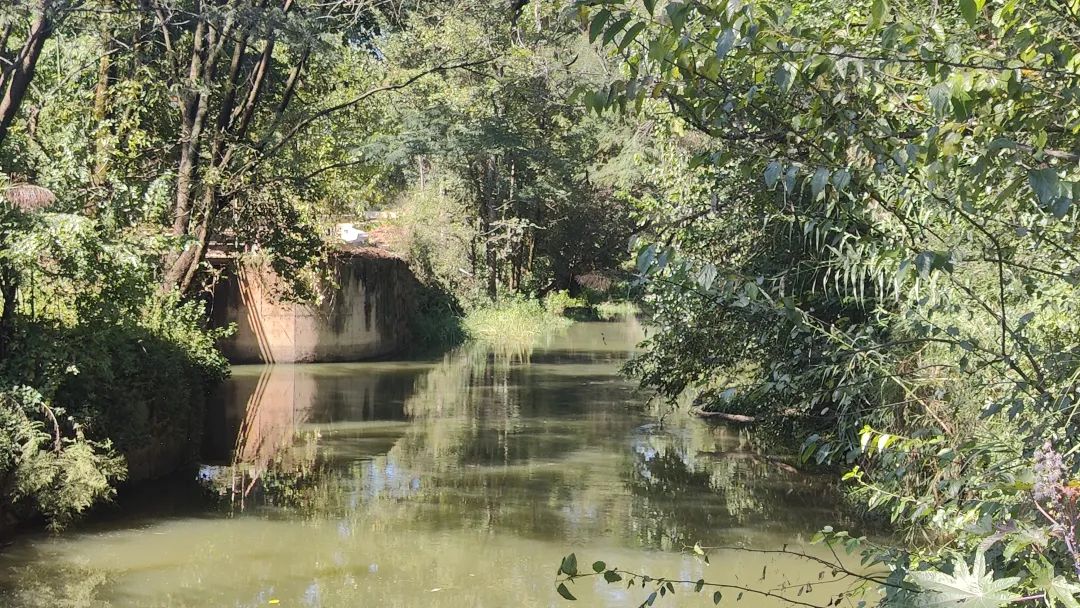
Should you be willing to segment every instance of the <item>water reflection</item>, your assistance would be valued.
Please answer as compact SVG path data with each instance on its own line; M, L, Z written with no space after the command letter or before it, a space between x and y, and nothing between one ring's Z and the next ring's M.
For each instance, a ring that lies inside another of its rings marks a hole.
M758 574L769 564L786 577L817 578L814 566L780 557L742 554L713 560L713 571L682 550L694 544L774 547L798 541L839 516L828 487L779 460L748 451L745 434L678 416L660 425L645 412L642 395L615 373L641 335L635 323L584 323L532 350L495 353L474 346L433 361L237 368L207 426L204 473L226 506L139 518L137 505L123 517L90 524L61 538L29 537L0 555L0 604L15 606L258 606L276 598L282 605L315 606L455 606L560 605L549 582L560 557L570 550L628 568L692 578L729 575L717 562L738 563L737 572ZM575 592L589 605L623 605L643 599L624 589L584 583Z

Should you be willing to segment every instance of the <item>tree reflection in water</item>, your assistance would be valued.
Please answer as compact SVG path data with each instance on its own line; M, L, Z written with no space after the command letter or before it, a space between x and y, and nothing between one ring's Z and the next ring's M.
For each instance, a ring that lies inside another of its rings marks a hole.
M232 482L224 489L237 506L288 507L309 518L337 518L433 530L465 528L510 533L532 538L620 538L629 545L678 550L696 543L746 543L771 530L813 532L821 520L838 521L829 487L781 462L751 451L745 434L678 416L663 426L649 422L630 383L611 376L613 368L630 353L629 342L599 349L592 343L555 342L540 348L497 352L475 345L452 352L436 362L412 364L387 377L387 368L356 366L347 374L332 366L314 366L309 377L294 377L292 415L272 418L292 424L293 442L285 445L271 443L274 455L251 457L246 445L239 444L233 455L245 455L229 467L229 479L243 478L242 486ZM240 437L277 436L279 431L248 431ZM350 408L343 398L363 399L364 405ZM268 420L248 413L243 420Z
M533 350L495 353L479 348L462 349L435 361L238 368L223 395L226 406L213 414L207 433L206 474L223 494L218 513L204 508L140 519L136 510L94 532L25 543L0 555L0 600L18 597L12 606L135 605L145 606L264 605L271 598L316 606L385 605L389 606L550 605L550 574L570 548L647 571L709 577L704 565L679 550L696 542L779 547L836 520L827 487L748 449L746 436L684 416L670 416L659 426L632 384L615 374L641 331L628 324L581 324ZM806 566L740 554L737 567L812 577ZM630 606L632 592L602 587L584 605ZM10 589L34 589L35 596L3 594Z

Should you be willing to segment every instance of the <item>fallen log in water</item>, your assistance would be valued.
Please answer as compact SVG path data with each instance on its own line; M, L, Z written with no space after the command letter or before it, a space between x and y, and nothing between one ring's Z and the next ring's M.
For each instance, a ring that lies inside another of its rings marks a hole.
M742 414L734 414L723 412L707 411L700 408L693 408L689 411L694 415L709 420L721 420L741 424L748 424L756 422L756 417Z

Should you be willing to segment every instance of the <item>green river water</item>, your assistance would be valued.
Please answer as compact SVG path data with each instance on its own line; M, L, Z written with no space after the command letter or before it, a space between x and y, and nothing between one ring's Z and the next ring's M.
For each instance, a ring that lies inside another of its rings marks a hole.
M580 323L526 352L498 353L473 345L435 360L236 368L209 415L198 482L187 477L142 485L61 535L24 535L0 551L0 607L226 607L569 606L554 590L554 575L564 554L575 551L583 571L595 560L655 576L742 584L821 604L846 583L829 584L819 565L787 555L718 550L707 565L689 550L695 544L770 549L801 546L819 528L842 519L829 484L748 450L746 431L709 425L676 411L660 420L632 384L617 374L644 332L634 320L609 323ZM582 606L638 606L649 592L588 578L570 586ZM712 594L680 586L657 606L712 606ZM784 604L748 594L738 606L771 606ZM799 593L799 584L815 583L810 593ZM724 605L734 605L734 591L725 593Z

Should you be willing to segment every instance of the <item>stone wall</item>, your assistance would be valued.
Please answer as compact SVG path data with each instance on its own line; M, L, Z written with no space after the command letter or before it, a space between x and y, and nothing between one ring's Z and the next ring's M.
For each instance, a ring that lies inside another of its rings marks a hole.
M409 322L415 308L417 281L405 261L374 250L369 251L360 248L351 252L338 254L331 262L337 285L326 288L320 305L291 302L280 298L283 292L281 280L267 267L235 263L227 270L227 278L219 282L214 295L212 318L215 327L235 323L238 330L220 345L225 356L233 363L277 363L351 361L384 357L403 351L410 345Z

